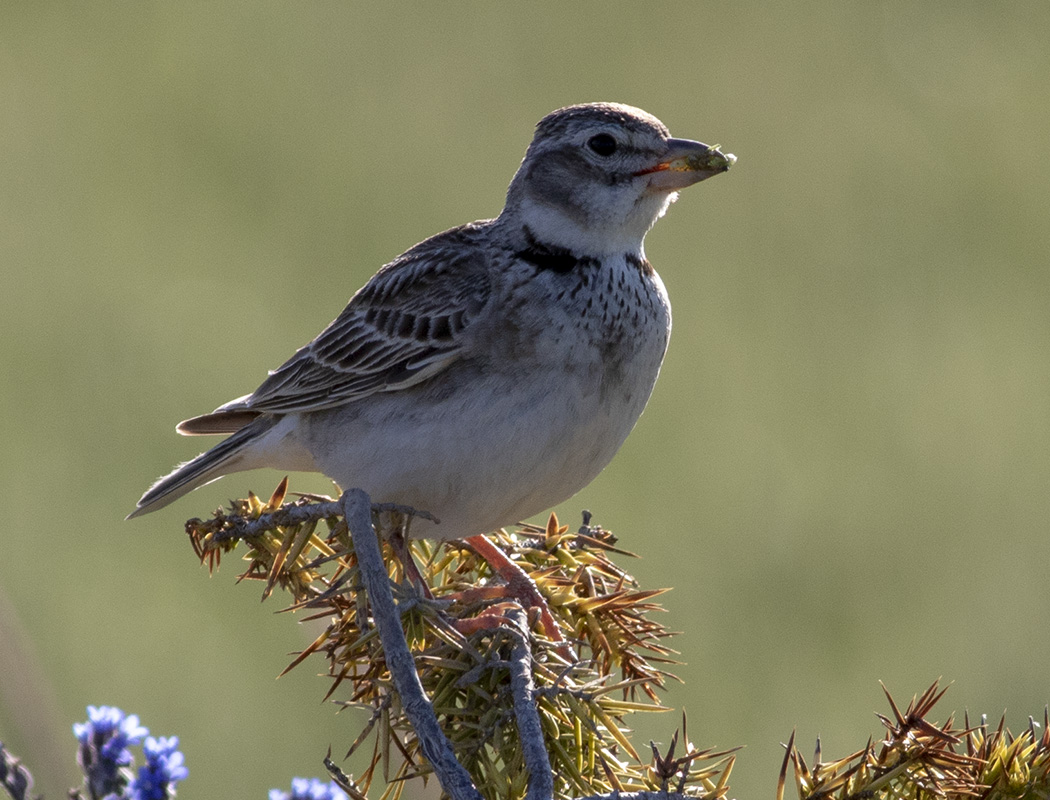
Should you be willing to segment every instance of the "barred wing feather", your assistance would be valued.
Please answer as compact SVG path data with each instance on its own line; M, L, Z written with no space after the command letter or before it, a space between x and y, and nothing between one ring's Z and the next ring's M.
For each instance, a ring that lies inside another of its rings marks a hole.
M350 301L344 310L317 338L271 374L253 394L222 406L216 413L243 410L268 413L306 412L333 407L374 394L402 389L433 377L462 355L468 330L489 300L490 290L486 253L475 245L472 226L464 226L426 240L380 270Z

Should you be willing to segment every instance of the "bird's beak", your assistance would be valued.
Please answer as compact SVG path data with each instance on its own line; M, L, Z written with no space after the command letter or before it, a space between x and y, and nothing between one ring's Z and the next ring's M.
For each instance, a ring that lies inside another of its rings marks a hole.
M661 191L676 191L728 170L737 161L733 154L724 154L716 147L690 140L673 138L667 140L668 150L655 165L636 172L635 176L648 176L650 188Z

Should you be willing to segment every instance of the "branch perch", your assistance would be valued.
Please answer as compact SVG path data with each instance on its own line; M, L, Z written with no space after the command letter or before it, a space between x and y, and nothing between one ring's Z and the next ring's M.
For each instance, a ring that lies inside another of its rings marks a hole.
M532 656L528 636L528 627L525 614L520 608L507 612L508 629L514 641L510 663L511 688L514 700L514 710L523 756L530 775L526 800L548 800L553 796L554 788L553 775L548 754L545 747L542 725L535 699L535 689L531 664Z
M341 503L359 563L361 575L372 609L373 616L386 656L387 664L405 712L419 739L422 752L432 767L443 789L454 800L482 800L469 775L455 758L451 744L440 728L435 712L421 685L401 624L400 617L394 603L388 576L372 521L370 497L362 490L350 489L341 497Z

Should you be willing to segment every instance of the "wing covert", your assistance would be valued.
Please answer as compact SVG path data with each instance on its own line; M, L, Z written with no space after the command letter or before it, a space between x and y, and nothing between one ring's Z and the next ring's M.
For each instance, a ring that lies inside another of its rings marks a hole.
M318 337L272 373L253 394L223 406L220 410L241 408L264 412L285 413L318 410L353 401L377 392L396 391L433 377L462 355L466 332L490 299L490 285L486 253L475 241L476 226L463 226L424 241L381 269L349 302L345 309Z

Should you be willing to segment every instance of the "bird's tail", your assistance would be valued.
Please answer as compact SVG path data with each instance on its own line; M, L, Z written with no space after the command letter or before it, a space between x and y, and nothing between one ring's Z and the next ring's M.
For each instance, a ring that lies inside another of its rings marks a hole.
M186 494L227 474L256 467L246 459L246 449L273 426L277 418L266 416L260 416L212 448L178 467L171 473L158 479L145 493L138 502L136 508L126 519L131 519L162 508Z

